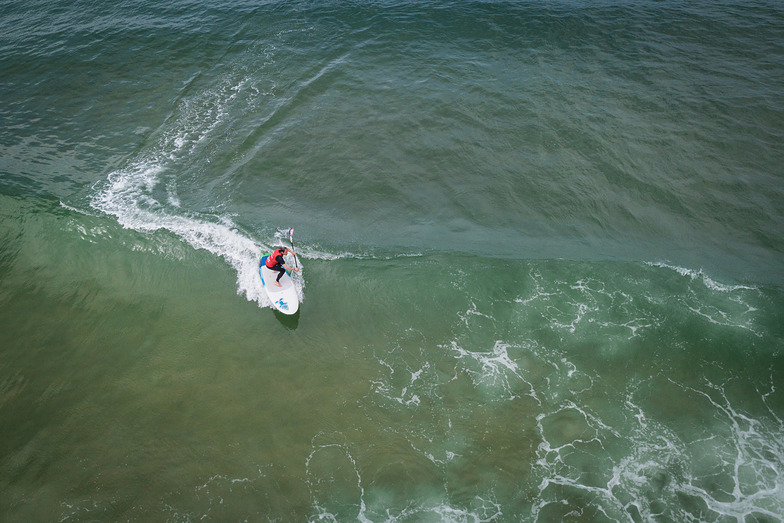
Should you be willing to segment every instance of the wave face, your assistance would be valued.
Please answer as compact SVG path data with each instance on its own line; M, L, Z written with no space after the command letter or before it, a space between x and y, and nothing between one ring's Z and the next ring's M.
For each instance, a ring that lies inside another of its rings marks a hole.
M0 520L553 521L779 521L784 519L784 242L783 142L784 10L777 2L694 4L650 1L581 3L380 1L362 2L119 2L104 4L42 0L34 4L5 1L0 18L0 423ZM274 313L257 274L260 255L288 242L293 226L301 310L292 318Z

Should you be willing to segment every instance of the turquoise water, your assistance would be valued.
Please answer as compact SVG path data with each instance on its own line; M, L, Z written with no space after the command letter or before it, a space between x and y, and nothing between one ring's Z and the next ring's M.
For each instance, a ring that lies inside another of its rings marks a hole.
M0 2L0 519L10 521L330 521L782 521L784 517L784 134L784 8L778 2L228 2ZM302 302L297 316L274 313L256 271L260 254L286 241L291 226L302 272L294 277Z

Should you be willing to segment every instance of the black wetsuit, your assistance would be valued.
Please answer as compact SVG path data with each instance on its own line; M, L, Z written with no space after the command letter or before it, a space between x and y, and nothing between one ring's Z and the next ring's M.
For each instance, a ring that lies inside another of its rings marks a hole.
M269 269L273 271L280 271L275 281L280 282L281 277L287 272L283 266L284 262L283 255L279 255L275 258L272 258L272 255L269 256L275 261L275 265L271 267L268 266Z

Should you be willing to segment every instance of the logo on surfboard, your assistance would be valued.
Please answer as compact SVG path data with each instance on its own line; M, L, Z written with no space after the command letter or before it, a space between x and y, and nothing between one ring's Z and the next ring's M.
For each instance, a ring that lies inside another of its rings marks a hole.
M288 310L288 306L286 302L281 298L274 302L282 308Z

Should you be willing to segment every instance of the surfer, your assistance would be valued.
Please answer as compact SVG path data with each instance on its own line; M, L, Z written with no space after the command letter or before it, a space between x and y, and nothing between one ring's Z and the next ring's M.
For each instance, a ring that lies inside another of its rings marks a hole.
M266 266L271 270L279 272L275 282L274 282L276 286L281 287L280 280L286 270L299 272L299 268L293 268L285 264L284 257L285 255L290 253L295 256L297 256L295 252L285 247L280 247L268 256L265 262Z

